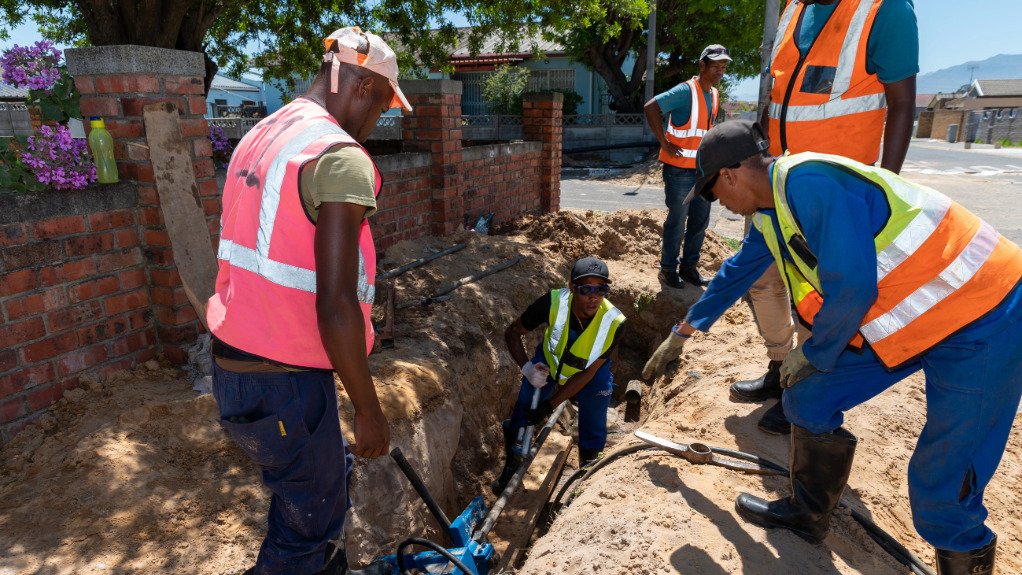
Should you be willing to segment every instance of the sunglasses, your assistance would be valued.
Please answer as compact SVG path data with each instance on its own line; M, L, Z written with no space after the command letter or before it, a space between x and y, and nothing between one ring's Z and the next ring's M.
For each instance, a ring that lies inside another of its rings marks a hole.
M599 295L604 296L610 292L610 286L606 284L584 284L575 286L574 289L577 294L583 296Z

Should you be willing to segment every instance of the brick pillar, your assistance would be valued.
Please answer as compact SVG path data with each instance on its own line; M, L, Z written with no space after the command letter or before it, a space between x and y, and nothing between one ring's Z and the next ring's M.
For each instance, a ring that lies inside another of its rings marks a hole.
M142 107L155 102L172 102L179 110L182 135L191 148L198 194L205 211L215 243L220 211L220 192L217 185L205 114L204 59L200 53L149 47L124 45L79 48L66 50L68 68L81 94L81 110L84 117L102 116L113 138L120 179L135 182L139 201L140 233L160 349L171 361L185 361L184 347L193 341L202 328L185 294L175 263L168 233L165 227L145 133Z
M559 210L560 202L560 180L563 124L562 117L563 94L554 92L525 93L523 100L523 139L530 141L537 141L543 143L543 152L540 165L541 197L541 209L546 212L555 212Z
M463 225L464 203L464 184L460 166L462 158L461 100L462 82L447 80L414 80L401 82L401 87L413 108L413 112L405 114L402 123L403 137L402 152L428 152L432 155L431 174L431 233L438 235L447 235L459 229Z

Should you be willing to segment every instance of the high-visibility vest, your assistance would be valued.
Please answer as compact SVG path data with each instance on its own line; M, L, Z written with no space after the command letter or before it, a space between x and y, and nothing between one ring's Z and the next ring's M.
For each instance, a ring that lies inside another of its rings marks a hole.
M552 377L557 377L557 383L563 385L573 375L585 370L603 355L610 347L617 329L627 318L604 297L597 312L568 350L567 345L571 312L572 292L566 288L551 291L551 305L548 322L542 344L545 358Z
M782 14L772 54L770 70L773 81L769 111L769 136L772 154L778 156L787 151L796 153L808 151L841 155L870 165L878 160L886 113L886 100L883 85L876 75L866 72L867 41L882 0L844 0L840 2L804 56L799 51L795 37L806 6L797 0L790 0Z
M910 182L891 172L842 157L824 154L804 153L778 157L773 172L773 190L777 221L782 237L777 239L770 217L758 212L753 219L784 274L800 317L809 324L826 299L817 271L817 262L788 203L785 186L789 171L804 162L824 162L838 167L875 185L883 191L891 214L875 238L878 297L861 321L859 333L888 368L896 367L922 354L996 307L1022 279L1022 251L987 223L944 195L930 188ZM789 247L787 260L778 246L779 240Z
M230 163L224 192L218 253L219 267L214 294L208 301L207 320L210 330L219 339L232 347L281 363L308 368L333 369L318 331L316 300L315 226L304 211L299 189L299 170L337 144L358 145L319 104L300 97L258 123L237 145ZM370 316L375 290L376 255L368 222L363 219L359 232L359 255L357 293L363 318L367 354L375 340ZM375 194L380 194L381 178L374 165L376 187Z
M695 169L696 165L695 160L697 149L703 137L712 125L713 120L717 117L719 108L719 95L716 88L711 87L712 108L708 114L705 105L705 98L696 76L686 82L690 89L691 99L691 110L687 123L679 126L673 122L673 114L669 115L665 135L667 140L680 148L682 156L670 156L665 150L661 149L659 156L660 161L680 168Z

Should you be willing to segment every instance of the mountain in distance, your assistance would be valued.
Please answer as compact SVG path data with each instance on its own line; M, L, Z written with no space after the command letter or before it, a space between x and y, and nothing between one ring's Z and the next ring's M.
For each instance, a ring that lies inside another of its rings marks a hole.
M970 75L975 79L1022 79L1022 54L1000 54L983 60L968 62L917 76L917 93L924 94L943 92L954 92L960 87L969 83Z

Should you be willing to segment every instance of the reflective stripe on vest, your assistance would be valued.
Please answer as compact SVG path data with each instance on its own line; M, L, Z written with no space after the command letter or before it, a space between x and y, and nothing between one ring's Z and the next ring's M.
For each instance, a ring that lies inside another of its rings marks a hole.
M300 97L263 120L238 143L229 167L224 191L221 236L217 252L219 264L215 290L207 305L207 320L211 332L228 345L271 360L297 366L325 369L333 368L319 335L316 299L315 225L307 218L299 190L300 169L337 145L359 146L320 105ZM359 229L356 289L368 353L375 337L370 317L375 291L376 252L367 220L362 221ZM380 192L381 177L374 164L375 194Z
M673 123L673 114L669 115L665 135L667 140L679 148L682 153L678 156L670 156L663 149L660 153L659 161L687 169L694 169L696 153L701 140L710 128L719 111L719 94L716 88L711 88L711 110L706 111L705 98L696 76L685 82L690 87L691 101L691 108L688 121L680 126Z
M559 373L558 384L564 384L571 376L588 368L606 352L613 340L613 336L617 328L625 319L622 313L604 297L598 311L574 342L567 352L585 362L583 367L561 364L566 351L569 328L572 293L568 288L551 291L551 307L547 329L544 335L543 351L552 375Z
M787 151L795 153L809 151L838 154L866 163L874 163L879 157L880 145L886 113L886 98L883 86L876 75L866 72L867 41L882 0L863 0L839 3L804 56L798 48L797 35L807 6L796 0L792 0L787 5L780 20L772 51L770 71L774 79L768 111L771 151L775 156Z
M884 194L890 210L889 218L874 240L877 256L877 299L864 317L859 330L886 366L896 367L923 353L998 305L1022 278L1022 250L1001 236L987 223L935 190L908 181L890 172L837 156L804 153L779 157L774 168L774 200L783 243L788 244L796 237L805 243L805 239L788 203L785 184L789 171L804 162L822 162L834 165L876 185ZM825 299L816 266L806 261L800 254L790 251L788 255L799 274ZM775 246L770 250L782 267L784 260ZM757 227L762 230L770 221L762 216Z

